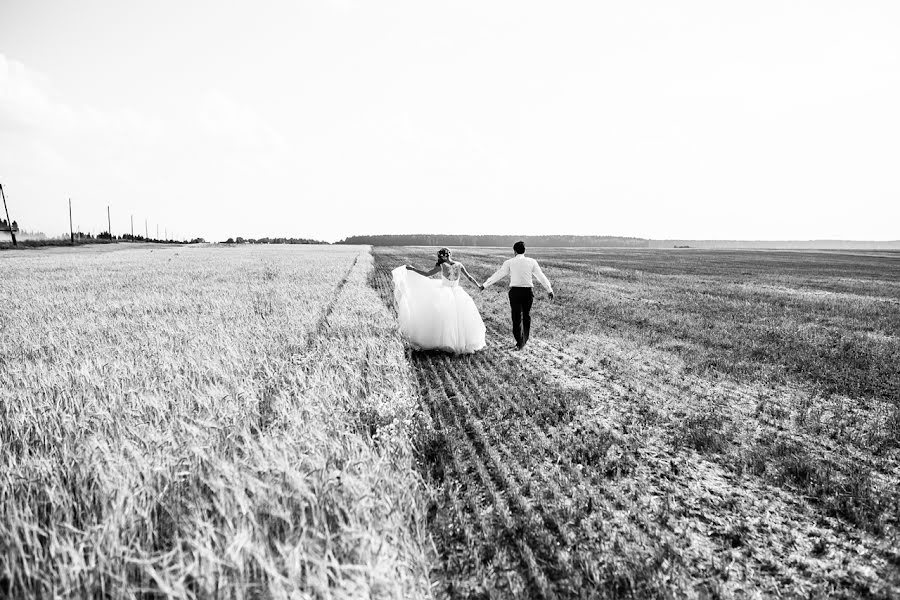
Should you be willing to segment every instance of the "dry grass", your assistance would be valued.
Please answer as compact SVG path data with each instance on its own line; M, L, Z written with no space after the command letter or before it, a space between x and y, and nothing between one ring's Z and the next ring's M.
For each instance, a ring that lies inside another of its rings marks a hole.
M31 253L2 257L0 329L0 594L15 597L304 597L315 598L418 597L429 595L420 483L413 469L409 429L415 406L402 349L388 312L365 282L371 259L364 248L285 247L185 248L46 255Z

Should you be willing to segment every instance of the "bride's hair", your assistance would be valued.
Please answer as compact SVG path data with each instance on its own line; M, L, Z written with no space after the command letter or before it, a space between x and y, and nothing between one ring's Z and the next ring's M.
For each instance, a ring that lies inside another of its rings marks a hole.
M445 256L449 259L451 252L450 248L442 247L437 252L438 259L435 266L440 266L446 259L441 257Z

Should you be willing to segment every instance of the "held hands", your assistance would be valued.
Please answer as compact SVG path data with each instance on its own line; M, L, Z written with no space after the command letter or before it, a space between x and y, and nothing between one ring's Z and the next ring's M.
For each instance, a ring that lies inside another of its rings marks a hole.
M480 291L484 291L485 287L483 284L477 284Z
M549 299L552 301L554 300L555 296L554 292L549 292L548 295Z

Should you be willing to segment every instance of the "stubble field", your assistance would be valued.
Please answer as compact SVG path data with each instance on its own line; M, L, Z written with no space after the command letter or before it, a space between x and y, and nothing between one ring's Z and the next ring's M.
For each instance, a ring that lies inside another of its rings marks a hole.
M553 304L538 292L531 343L525 352L513 353L505 289L469 289L488 326L488 349L471 357L408 351L397 335L389 273L398 264L430 265L434 249L337 247L221 247L0 254L0 597L494 597L892 597L900 594L900 255L892 253L534 250L559 295ZM456 256L481 281L509 254L505 249L460 248Z
M524 353L513 353L505 289L471 290L489 329L489 348L474 357L455 358L433 353L409 353L430 427L419 439L419 453L433 495L429 515L440 557L441 579L450 595L498 597L892 597L900 593L900 368L900 255L870 254L538 249L532 252L553 282L558 299L552 304L538 287L530 346ZM389 268L408 261L424 266L433 260L430 249L377 249L374 284L390 303ZM510 252L467 248L456 254L478 280L484 280Z

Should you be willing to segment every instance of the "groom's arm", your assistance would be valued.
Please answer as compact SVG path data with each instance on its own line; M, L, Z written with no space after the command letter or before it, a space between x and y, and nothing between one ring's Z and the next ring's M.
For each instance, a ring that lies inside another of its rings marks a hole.
M500 280L502 278L509 275L509 270L510 272L508 261L507 261L491 276L482 284L484 289Z
M533 274L535 277L547 291L552 299L554 297L554 293L550 282L541 269L540 265L534 260L534 265Z

